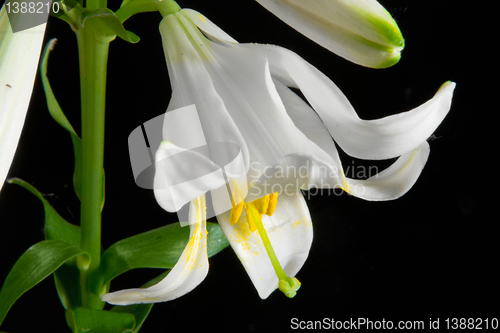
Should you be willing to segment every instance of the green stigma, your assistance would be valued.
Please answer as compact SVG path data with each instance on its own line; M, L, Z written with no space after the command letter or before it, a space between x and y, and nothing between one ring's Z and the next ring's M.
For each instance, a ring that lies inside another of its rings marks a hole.
M283 292L287 297L292 298L296 295L297 290L299 289L301 285L300 281L298 281L298 279L294 277L292 278L288 278L287 276L287 279L283 279L279 281L279 290Z

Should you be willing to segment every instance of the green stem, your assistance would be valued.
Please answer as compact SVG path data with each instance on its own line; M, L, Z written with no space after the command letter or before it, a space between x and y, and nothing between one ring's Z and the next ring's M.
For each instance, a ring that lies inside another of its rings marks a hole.
M134 15L139 13L146 12L159 11L163 17L170 14L178 12L182 9L175 1L171 0L132 0L115 12L121 23L123 23L129 18Z
M85 3L85 8L90 10L94 10L102 8L107 8L107 0L86 0Z
M82 275L82 306L101 310L103 304L100 299L100 281L99 272L101 252L101 213L104 197L104 174L103 170L104 148L104 127L106 82L107 62L110 39L97 36L94 29L86 27L79 27L77 34L79 52L82 116L82 151L81 196L81 248L89 253L91 257L91 263L87 269L81 269Z

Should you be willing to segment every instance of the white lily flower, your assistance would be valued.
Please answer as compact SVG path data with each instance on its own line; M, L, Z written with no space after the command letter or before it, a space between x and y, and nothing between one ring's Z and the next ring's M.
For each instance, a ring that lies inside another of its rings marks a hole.
M166 59L173 91L163 129L163 141L156 152L155 196L162 207L170 213L211 190L214 208L221 228L244 266L260 296L265 299L277 287L291 298L301 284L293 277L305 262L312 242L312 222L301 191L313 188L341 188L355 196L370 200L386 200L398 198L411 188L427 161L429 146L426 141L449 111L455 83L446 82L432 99L414 110L372 121L360 120L347 99L331 80L293 52L276 46L238 43L197 11L185 9L165 16L160 25ZM392 166L364 181L345 177L333 138L351 156L368 159L386 159L400 156ZM181 295L168 291L166 282L142 290L120 291L106 295L103 299L112 304L167 301ZM188 262L195 261L206 248L190 241L183 255L167 278L171 279L177 267L193 267L192 272L183 270L179 279L184 279L188 291L205 278ZM243 162L220 177L216 171L221 168L220 157L230 155L228 151L220 151L221 143L238 145ZM199 124L187 117L171 123L168 116L193 103L198 111ZM219 191L225 192L228 185L231 190L232 205L228 211L224 206ZM161 164L166 159L183 153L182 164ZM196 179L193 183L166 187L161 184L175 184L178 179ZM204 154L194 149L201 141L205 141L209 152ZM306 103L288 87L300 89L310 104ZM174 186L182 194L173 196L171 191ZM192 230L203 223L198 219Z
M255 0L286 23L307 37L329 50L353 62L367 67L380 68L390 67L399 61L404 45L404 40L398 26L390 14L375 0Z
M24 123L32 92L43 40L46 24L39 25L32 28L14 33L12 29L4 4L0 12L0 188L1 190L14 156Z

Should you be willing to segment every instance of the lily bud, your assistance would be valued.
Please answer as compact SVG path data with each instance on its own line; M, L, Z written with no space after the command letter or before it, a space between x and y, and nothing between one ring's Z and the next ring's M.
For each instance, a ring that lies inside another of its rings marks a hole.
M375 68L384 68L392 66L399 61L404 45L404 39L398 26L390 14L375 0L256 0L264 7L286 23L307 37L329 50L350 61L363 66Z

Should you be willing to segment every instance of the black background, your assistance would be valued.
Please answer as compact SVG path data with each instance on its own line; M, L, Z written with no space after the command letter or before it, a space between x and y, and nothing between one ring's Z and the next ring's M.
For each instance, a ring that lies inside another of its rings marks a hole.
M447 317L485 318L498 317L498 249L494 225L499 221L491 206L484 202L485 194L494 199L496 172L493 141L486 137L488 125L499 108L490 103L496 96L484 93L485 86L493 86L494 32L489 26L490 1L475 2L406 0L380 1L395 18L405 37L406 47L399 63L392 68L377 70L357 66L323 49L280 21L254 1L183 1L179 5L200 11L239 41L276 44L293 50L330 77L346 95L362 118L372 119L411 109L430 99L444 81L457 81L452 110L435 133L428 162L417 184L402 198L388 202L368 202L346 195L309 196L308 203L315 230L313 245L307 261L297 276L303 285L294 299L288 299L277 290L266 300L260 299L231 248L210 259L209 275L195 290L175 301L155 305L141 332L165 332L179 329L259 332L289 329L292 317L300 320L345 319L363 317L373 320L428 320L440 318L442 328ZM142 123L164 112L170 97L170 87L158 27L161 17L157 12L132 17L124 26L141 37L139 44L132 45L118 39L111 44L109 59L105 168L106 172L106 202L103 214L102 243L105 248L119 240L175 221L177 215L167 213L158 206L151 191L138 188L134 183L129 160L127 141L129 133ZM20 143L8 177L20 177L38 188L68 222L78 223L79 205L71 187L73 157L70 136L52 120L47 110L41 82L38 76ZM38 199L18 186L5 184L0 195L0 282L19 256L31 245L43 239L43 208ZM73 33L64 22L51 17L45 38L58 38L58 43L51 55L48 74L57 98L74 127L79 129L79 91L76 40ZM9 332L67 332L65 317L52 281L49 277L19 299L6 318L1 330ZM113 290L138 286L158 272L151 270L141 270L119 277L112 286ZM362 163L344 156L346 165Z

